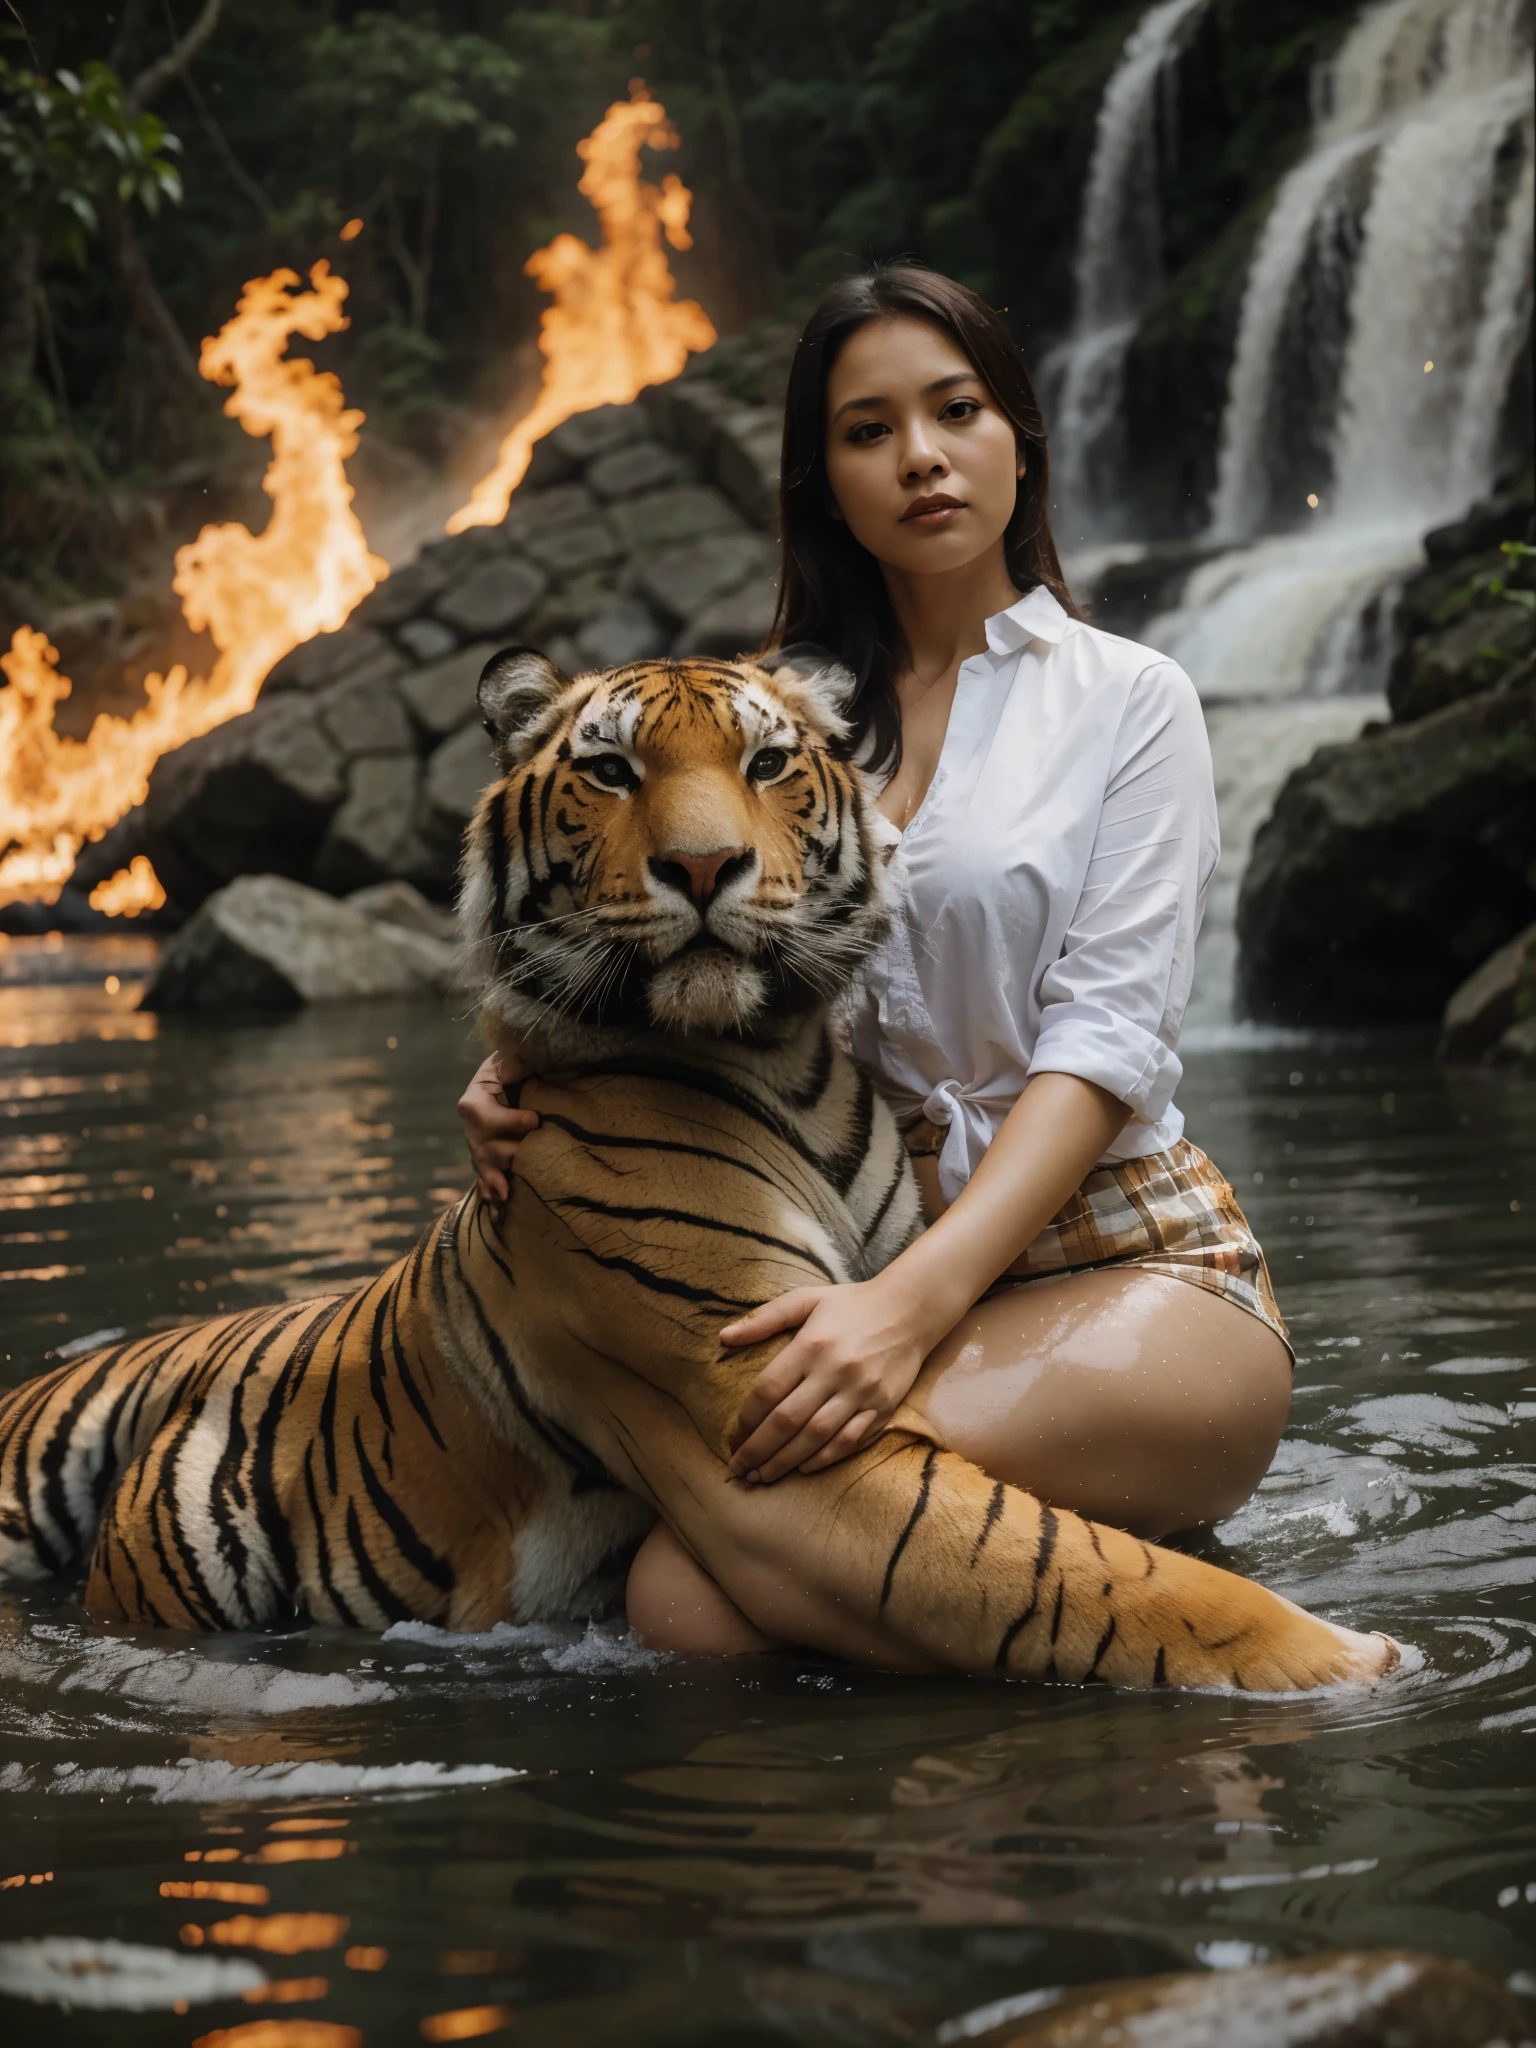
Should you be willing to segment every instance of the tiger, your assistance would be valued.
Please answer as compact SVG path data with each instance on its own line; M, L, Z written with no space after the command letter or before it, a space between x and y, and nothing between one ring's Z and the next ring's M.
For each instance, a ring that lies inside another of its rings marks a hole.
M842 1046L835 1007L891 923L887 860L893 838L847 745L850 677L813 656L649 660L571 678L539 652L510 648L488 662L478 692L497 767L468 831L459 893L461 933L486 1034L530 1071L519 1100L539 1114L498 1211L473 1190L436 1219L407 1256L362 1289L219 1318L105 1347L20 1386L0 1406L0 1573L84 1573L86 1610L98 1620L187 1631L428 1622L457 1632L610 1612L635 1548L659 1515L764 1633L807 1650L886 1668L1110 1684L1285 1691L1378 1679L1398 1661L1392 1642L1329 1624L1243 1577L1069 1512L991 1478L946 1447L915 1390L877 1440L828 1470L749 1488L726 1465L744 1393L785 1339L727 1351L717 1333L726 1322L788 1289L873 1275L923 1228L912 1166L890 1110Z

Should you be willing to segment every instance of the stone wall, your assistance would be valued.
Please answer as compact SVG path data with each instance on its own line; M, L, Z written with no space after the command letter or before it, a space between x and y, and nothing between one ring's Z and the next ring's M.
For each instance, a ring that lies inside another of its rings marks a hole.
M432 543L375 589L339 631L309 640L271 671L255 709L162 758L153 772L147 802L82 855L56 921L94 923L84 899L97 882L146 851L172 900L162 923L178 923L221 886L243 874L276 873L338 895L404 878L440 902L451 896L464 827L492 769L474 690L486 658L509 643L539 646L570 672L670 652L734 655L759 646L773 618L779 411L732 397L702 367L624 407L602 407L573 418L543 441L503 523Z

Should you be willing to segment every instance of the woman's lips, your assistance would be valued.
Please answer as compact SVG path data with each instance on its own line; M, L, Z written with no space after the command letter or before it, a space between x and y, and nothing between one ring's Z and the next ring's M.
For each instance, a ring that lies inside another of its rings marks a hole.
M948 525L964 506L962 502L947 496L935 496L916 501L903 515L900 523L916 525L926 530L932 530Z

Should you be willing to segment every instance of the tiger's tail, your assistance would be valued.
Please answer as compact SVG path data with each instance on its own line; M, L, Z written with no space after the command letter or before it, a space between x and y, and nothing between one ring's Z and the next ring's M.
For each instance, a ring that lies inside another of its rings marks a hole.
M120 1476L175 1409L187 1400L199 1376L197 1352L187 1345L186 1328L97 1349L0 1396L0 1579L34 1580L83 1568L90 1556L103 1510Z

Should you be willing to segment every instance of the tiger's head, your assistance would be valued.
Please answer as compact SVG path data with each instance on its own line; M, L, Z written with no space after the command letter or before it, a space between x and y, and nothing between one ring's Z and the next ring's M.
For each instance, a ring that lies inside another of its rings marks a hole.
M884 867L893 835L870 801L861 772L838 755L851 676L822 657L651 660L571 679L540 653L514 648L491 658L479 683L479 702L503 775L482 797L467 840L459 914L488 1018L522 1036L567 1022L695 1034L758 1033L804 1014L837 994L889 929Z

